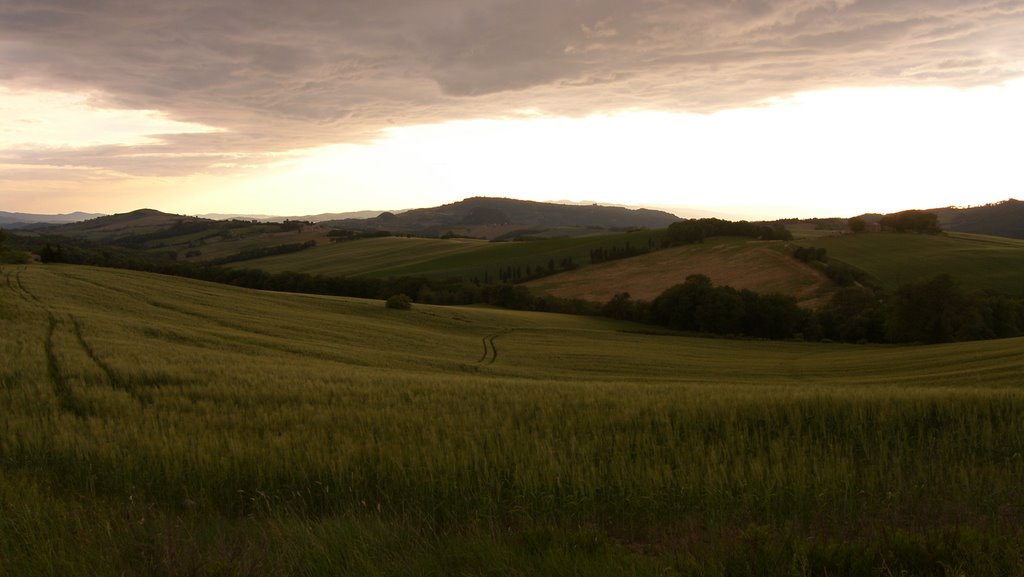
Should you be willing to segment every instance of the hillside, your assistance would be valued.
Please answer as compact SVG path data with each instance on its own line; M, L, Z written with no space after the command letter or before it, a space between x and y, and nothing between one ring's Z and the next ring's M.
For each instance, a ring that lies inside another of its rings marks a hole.
M752 558L765 563L757 575L788 576L795 565L820 575L912 573L938 558L981 575L1014 574L1024 540L1019 454L1024 453L1024 339L898 347L691 338L600 319L474 308L415 305L411 311L389 311L378 301L271 293L136 272L55 265L4 267L0 283L0 379L4 424L0 431L0 574L82 576L233 573L241 566L253 574L382 575L514 574L563 575L744 574Z
M839 260L865 271L884 287L891 290L905 284L920 281L942 273L949 274L969 289L990 290L1012 295L1024 295L1024 241L999 237L956 233L934 235L920 234L868 233L864 234L828 236L801 240L799 245L825 248L829 257Z
M104 215L79 212L75 212L67 214L41 214L19 213L0 211L0 228L17 229L26 228L43 224L64 224L78 222L103 216Z
M595 205L585 206L556 204L501 198L474 197L458 202L437 207L416 209L396 214L388 212L371 219L353 219L324 222L328 226L365 230L380 230L438 236L450 232L490 238L515 235L517 230L529 231L536 227L566 227L612 229L647 228L662 228L681 219L667 212L647 209L631 209Z
M153 209L140 209L127 213L104 216L45 229L48 234L76 237L99 242L108 242L129 237L149 234L185 224L202 223L210 224L214 221L187 216L164 213Z
M171 214L149 209L141 209L128 213L111 215L65 225L30 228L27 232L35 238L34 245L84 242L91 247L104 246L133 251L141 257L196 262L238 258L248 252L270 251L283 245L315 244L319 240L325 240L326 230L317 226L297 221L263 222L240 220L219 220ZM34 246L33 250L39 251L42 246ZM31 237L23 241L32 244Z
M1009 199L1004 201L981 206L967 207L946 207L925 209L924 212L935 214L938 218L938 225L943 231L958 232L1020 239L1024 239L1024 201ZM860 215L866 222L876 223L885 215L876 213Z
M705 243L670 248L639 256L600 264L532 281L526 284L533 289L565 298L577 298L606 302L617 293L628 292L634 299L651 300L666 289L685 280L688 275L701 274L710 277L713 283L765 293L778 293L792 296L805 306L813 307L822 303L834 287L821 272L793 258L782 249L781 243L724 238L717 238Z
M940 226L943 230L1024 239L1024 201L1009 199L1008 200L983 206L964 208L949 207L928 210L938 215Z
M590 251L595 248L614 248L658 246L663 231L658 230L545 239L525 241L489 242L477 239L454 238L450 239L389 237L321 244L314 248L297 253L246 261L237 265L274 272L296 272L316 274L384 277L389 276L424 276L436 278L458 277L499 280L502 268L518 267L524 275L528 266L532 272L538 268L560 270L565 260L581 266L589 264Z

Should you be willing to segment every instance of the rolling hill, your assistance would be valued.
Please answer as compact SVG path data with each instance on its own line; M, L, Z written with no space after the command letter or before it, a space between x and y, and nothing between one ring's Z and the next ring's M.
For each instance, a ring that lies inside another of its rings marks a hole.
M839 260L865 271L885 288L891 290L903 285L927 279L942 273L948 274L970 289L989 290L1012 295L1024 295L1024 241L1000 237L957 233L933 234L868 233L864 234L827 236L799 241L799 245L825 248L829 257Z
M945 231L1024 239L1024 201L1012 199L980 206L966 207L946 207L926 209L923 212L934 213L938 218L938 226ZM873 223L877 222L885 215L876 213L860 215L866 222Z
M684 281L691 273L709 276L714 284L766 293L779 293L794 297L804 306L817 307L829 296L834 286L821 272L791 257L778 242L748 241L744 239L716 238L705 243L670 248L626 259L603 263L531 281L526 285L533 289L561 297L606 302L617 293L628 292L634 299L651 300L670 287Z
M937 214L940 226L943 230L1024 239L1024 201L1009 199L1001 202L981 206L965 208L950 207L928 210Z
M64 224L77 222L100 217L104 215L80 212L76 212L65 214L40 214L18 213L0 211L0 228L19 229L27 228L44 224Z
M979 575L1013 575L1024 539L1020 478L1024 448L1024 339L927 346L870 346L693 338L603 319L476 308L415 305L411 311L389 311L378 301L263 292L139 272L60 265L4 266L0 282L0 402L4 416L0 441L0 573L99 577L130 574L261 574L362 575L533 574L541 575L738 574L758 558L760 576L789 576L796 565L812 574L913 573L938 558Z
M437 207L410 210L397 214L386 212L372 219L354 219L324 222L330 226L366 230L379 230L437 236L450 232L488 238L511 236L524 232L528 233L537 227L544 228L568 227L609 229L662 228L681 219L674 215L663 211L644 209L631 209L595 205L585 206L547 203L501 198L474 197L458 202Z
M353 241L321 244L314 248L297 253L245 261L236 266L248 268L257 268L271 272L296 272L316 274L383 277L422 276L437 278L460 277L499 280L502 268L518 267L524 275L527 267L560 270L563 262L570 258L575 265L588 265L591 250L598 247L624 249L627 245L637 247L657 246L663 233L659 230L643 230L625 233L601 234L594 230L592 235L524 241L490 242L478 239L453 238L449 239L392 237L362 239Z
M164 213L153 209L140 209L127 213L103 216L87 220L62 225L46 229L46 234L74 237L99 242L109 242L135 236L150 234L186 224L213 224L214 221L187 216Z

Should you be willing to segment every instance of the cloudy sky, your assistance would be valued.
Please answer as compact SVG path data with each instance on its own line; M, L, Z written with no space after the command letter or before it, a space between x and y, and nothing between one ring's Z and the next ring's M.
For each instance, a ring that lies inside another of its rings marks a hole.
M434 205L476 195L680 207L749 217L851 215L861 212L986 203L1024 195L1019 169L1024 127L1024 2L1019 0L212 0L0 0L0 210L26 212L122 212L144 207L189 214L220 212L293 215Z

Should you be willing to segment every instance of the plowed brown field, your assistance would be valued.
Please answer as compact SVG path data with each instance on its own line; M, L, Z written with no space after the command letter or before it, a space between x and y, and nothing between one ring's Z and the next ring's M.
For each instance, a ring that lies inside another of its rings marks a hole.
M705 244L671 248L636 257L599 264L532 281L527 286L556 296L605 302L618 292L628 292L634 299L651 300L668 288L683 281L691 274L705 274L716 284L765 293L779 293L795 297L803 306L814 308L823 303L834 286L822 273L780 251L777 242L723 240Z

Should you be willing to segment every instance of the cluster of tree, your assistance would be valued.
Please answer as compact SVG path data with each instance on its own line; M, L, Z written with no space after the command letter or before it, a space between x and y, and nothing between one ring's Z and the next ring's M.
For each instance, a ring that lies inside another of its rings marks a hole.
M666 241L671 244L691 244L703 242L705 239L717 236L735 236L765 240L792 240L792 235L781 222L768 224L743 221L734 222L716 218L704 218L681 221L668 226Z
M896 342L925 342L934 343L1012 337L1024 334L1024 299L991 293L969 293L948 275L942 274L930 279L900 287L892 297L889 312L886 316L886 329L889 340Z
M551 275L561 271L569 271L578 268L572 257L568 256L561 259L557 262L553 258L549 259L546 266L536 265L509 265L498 268L497 280L504 283L514 283L523 282ZM486 285L492 281L489 272L485 272L483 281ZM474 278L474 282L479 283L479 279Z
M22 251L17 252L13 251L7 251L5 245L8 237L8 233L4 229L0 228L0 263L21 264L28 262L30 254Z
M281 223L264 223L237 219L218 221L199 219L181 219L176 221L173 225L153 232L137 234L111 240L110 244L126 248L137 249L151 248L155 245L160 245L162 241L188 235L203 235L195 244L201 243L206 239L218 237L229 238L236 236L236 230L259 226L267 231L288 232L299 232L303 226L311 224L303 221L285 221Z
M798 260L806 263L817 262L827 262L827 252L825 248L817 247L805 247L799 246L794 249L792 256Z
M385 304L386 308L398 310L410 310L412 307L412 302L411 298L403 293L398 293L387 298Z
M846 227L851 232L855 234L864 233L867 229L867 222L861 217L853 217L848 219Z
M60 244L55 247L48 243L41 249L39 254L41 262L46 263L52 263L69 262L65 257L64 253Z
M128 248L143 249L159 241L185 235L191 235L214 230L219 231L226 226L213 221L180 219L168 228L148 233L136 234L112 240L112 244Z
M598 247L590 250L590 263L594 264L637 256L647 253L655 249L654 238L648 239L647 247L638 247L632 246L628 240L623 248L613 244L610 250L604 247Z
M211 260L209 264L220 265L272 256L297 252L313 247L317 244L315 240L309 240L301 243L293 243L262 247L254 247L245 249L235 254Z
M904 285L888 296L864 287L855 286L841 289L818 314L823 336L830 339L851 342L917 342L934 343L1014 337L1024 335L1024 298L988 292L971 292L966 290L949 275L941 274L932 278Z
M836 341L857 343L876 342L885 342L887 338L885 323L885 302L882 295L871 289L861 286L849 286L840 289L832 296L828 303L817 312L817 319L822 338Z
M305 227L314 225L311 221L291 220L286 219L278 225L281 232L301 232Z
M862 270L847 263L829 258L826 249L821 247L805 247L799 246L793 249L792 256L796 259L806 263L822 272L831 280L838 285L843 287L857 284L874 286L874 282L870 279L869 275Z
M678 330L724 335L779 339L810 336L816 336L812 313L800 308L793 298L777 294L761 294L748 290L739 290L726 286L715 286L706 275L689 275L684 283L678 284L664 291L651 302L633 301L628 293L618 293L602 307L602 314L614 318L654 324Z
M884 216L880 219L879 225L883 231L901 232L913 232L931 234L939 234L941 230L938 225L938 218L936 214L918 210L910 210Z
M815 311L801 309L792 298L781 295L760 294L724 286L714 286L705 275L692 275L683 283L669 288L651 302L633 301L628 293L618 293L602 306L601 313L608 317L660 325L673 329L713 334L778 339L794 338L851 342L903 343L914 342L935 343L1024 336L1024 298L990 293L971 293L964 290L947 274L903 286L889 297L877 290L862 286L851 286L839 289L822 309Z
M332 229L327 234L328 238L333 242L340 242L356 240L368 238L376 238L393 236L391 232L383 230L376 230L366 231L343 229Z

